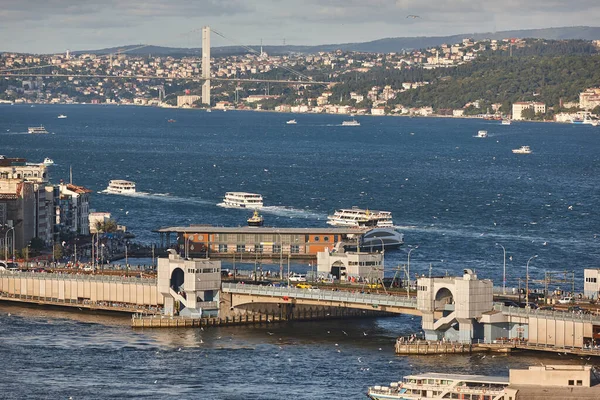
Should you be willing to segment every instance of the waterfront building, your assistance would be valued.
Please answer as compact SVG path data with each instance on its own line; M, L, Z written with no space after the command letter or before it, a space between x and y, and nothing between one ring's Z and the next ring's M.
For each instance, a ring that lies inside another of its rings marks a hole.
M89 230L90 234L94 234L98 232L97 227L98 223L102 224L107 222L111 217L111 213L107 212L96 212L94 211L89 213Z
M191 225L187 227L167 227L156 230L161 236L161 247L171 247L172 243L171 236L173 232L176 236L175 243L179 246L180 253L185 254L186 250L189 257L201 255L228 257L249 257L280 258L285 257L311 259L316 258L317 253L333 249L337 243L347 243L356 245L358 238L370 229L333 227L323 228L288 228L266 227L221 227L206 225Z
M192 106L196 101L200 100L201 97L197 95L184 95L180 96L177 96L177 106L179 107L188 106Z
M56 217L56 222L61 232L79 235L89 235L90 231L89 216L89 195L92 191L84 187L71 184L61 183L57 186L58 191L57 196L58 201L55 201Z
M27 163L25 159L1 157L0 162L0 202L5 204L7 215L6 219L13 222L15 229L15 248L23 248L32 238L37 237L49 245L52 240L51 205L47 202L46 187L49 181L47 167L42 163Z
M328 251L317 253L317 273L321 275L331 275L341 281L347 281L367 279L371 282L378 282L384 277L383 258L383 253L377 252L373 253L365 252L357 252Z
M598 300L600 293L600 269L584 269L584 296L590 299Z
M535 113L542 113L542 114L546 112L546 107L545 103L537 102L515 102L512 107L512 115L514 120L523 120L522 113L524 110L532 108Z
M600 88L590 88L580 93L579 100L579 108L586 110L590 110L600 105Z
M185 317L196 318L218 315L219 305L219 294L221 287L221 262L207 259L192 259L180 257L174 250L170 248L168 258L159 258L157 269L157 290L164 298L164 314L172 316L177 314Z

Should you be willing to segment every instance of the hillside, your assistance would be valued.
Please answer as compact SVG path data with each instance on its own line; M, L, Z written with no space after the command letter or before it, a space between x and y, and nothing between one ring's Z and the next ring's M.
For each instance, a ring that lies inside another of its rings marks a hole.
M481 33L465 33L448 36L418 37L408 37L386 38L373 41L360 43L328 44L313 46L263 46L264 51L270 54L286 54L291 52L312 54L323 51L332 51L336 50L381 53L400 52L404 50L434 47L445 43L450 44L459 42L464 38L469 37L475 40L513 38L536 38L552 40L577 39L590 40L600 39L600 27L578 26L580 27L565 27L541 29L519 30ZM106 54L122 52L132 55L146 55L150 54L162 56L201 56L201 48L176 48L155 46L151 45L139 48L142 45L128 45L126 46L92 50L73 51L73 54L89 53L98 54ZM224 56L248 53L247 50L238 46L224 46L220 47L211 47L212 56ZM250 46L259 50L259 45Z

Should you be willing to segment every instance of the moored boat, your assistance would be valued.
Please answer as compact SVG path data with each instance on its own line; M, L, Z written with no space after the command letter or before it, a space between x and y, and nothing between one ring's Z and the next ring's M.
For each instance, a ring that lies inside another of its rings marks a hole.
M511 120L509 119L503 119L501 123L501 125L511 125Z
M392 383L388 386L374 386L368 388L367 396L374 400L412 400L441 399L475 399L500 400L504 398L505 388L509 386L509 377L433 373L410 375L403 377L402 381Z
M392 217L391 212L387 211L367 210L354 206L350 209L339 209L334 212L334 214L327 217L328 219L327 224L335 226L353 226L357 227L362 226L393 227Z

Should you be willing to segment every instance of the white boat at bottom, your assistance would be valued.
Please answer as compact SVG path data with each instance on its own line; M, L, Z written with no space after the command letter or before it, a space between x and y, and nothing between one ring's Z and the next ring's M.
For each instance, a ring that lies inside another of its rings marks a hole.
M468 375L433 373L425 373L427 374L411 375L405 376L402 381L392 382L389 386L377 386L369 387L367 395L372 400L415 400L438 399L469 399L500 400L504 399L505 389L509 384L509 377L496 377L477 375Z

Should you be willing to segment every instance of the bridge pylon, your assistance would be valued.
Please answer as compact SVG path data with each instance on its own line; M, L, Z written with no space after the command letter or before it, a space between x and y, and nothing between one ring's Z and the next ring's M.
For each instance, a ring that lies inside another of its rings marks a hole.
M210 95L211 87L210 78L211 74L210 53L210 27L205 25L202 29L202 77L205 81L202 86L202 103L210 106Z

